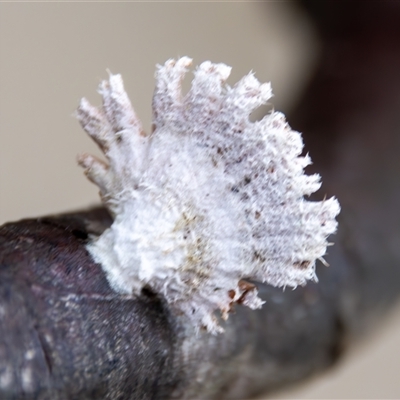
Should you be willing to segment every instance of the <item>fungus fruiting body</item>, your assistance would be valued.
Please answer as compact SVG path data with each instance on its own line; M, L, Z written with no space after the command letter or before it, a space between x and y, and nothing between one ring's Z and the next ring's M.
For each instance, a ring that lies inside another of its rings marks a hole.
M225 84L231 68L223 64L203 63L196 69L190 90L184 97L181 91L181 84L191 60L184 57L178 60L169 60L157 69L153 108L153 132L145 135L125 92L120 75L110 75L109 80L101 83L99 91L103 98L103 107L95 108L83 98L76 114L84 129L98 144L107 158L107 163L88 155L80 156L79 161L89 178L99 187L102 200L114 218L112 226L89 244L88 249L95 261L101 264L112 287L118 292L139 294L143 288L148 288L164 297L172 310L185 314L197 329L203 327L213 333L223 331L214 312L219 309L225 319L233 303L239 302L255 310L263 305L255 287L245 280L265 282L275 286L298 286L316 278L315 261L325 255L328 236L336 230L336 217L340 209L337 200L333 198L318 202L306 200L305 196L312 194L320 187L319 175L304 175L304 169L310 162L309 156L301 156L303 145L300 134L291 129L280 112L271 112L260 121L250 122L249 115L272 96L270 84L260 84L251 73L231 87Z

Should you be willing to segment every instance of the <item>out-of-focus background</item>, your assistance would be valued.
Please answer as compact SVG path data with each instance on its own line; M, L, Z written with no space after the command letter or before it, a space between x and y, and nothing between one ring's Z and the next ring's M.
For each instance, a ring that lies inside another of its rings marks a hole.
M275 96L273 102L276 109L289 112L299 98L318 61L320 44L307 17L295 2L186 2L142 3L116 2L54 3L48 2L0 3L0 223L15 220L83 208L99 202L96 187L89 183L76 163L76 155L81 152L100 153L72 116L81 97L86 96L94 105L101 102L95 90L100 81L107 77L107 70L122 74L133 105L147 132L151 125L151 101L154 84L155 65L186 54L194 59L194 66L205 60L225 63L234 67L228 83L232 85L252 69L260 81L272 81ZM272 397L277 398L400 398L400 383L398 379L400 346L400 310L395 310L384 325L352 352L334 369L300 386ZM189 72L186 82L188 87L191 76Z
M94 105L102 102L96 91L98 84L108 76L107 70L122 75L133 105L146 130L151 127L151 102L154 85L155 64L163 63L168 59L186 55L192 57L194 65L206 60L225 63L234 67L229 82L233 84L253 68L259 81L273 81L275 96L274 103L277 108L286 110L295 102L316 60L317 44L307 23L288 5L277 3L169 3L0 3L0 18L1 150L0 189L0 222L74 209L98 202L97 189L87 181L75 160L78 152L97 152L97 148L80 127L72 115L81 97L86 96ZM188 84L192 74L188 74Z

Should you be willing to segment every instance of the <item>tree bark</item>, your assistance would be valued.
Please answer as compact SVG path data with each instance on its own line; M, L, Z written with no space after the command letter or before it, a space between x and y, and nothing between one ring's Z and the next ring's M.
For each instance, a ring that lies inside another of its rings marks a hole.
M93 262L84 246L90 234L97 233L110 224L111 220L104 209L95 209L90 211L7 224L0 229L0 306L2 322L0 326L0 399L140 399L193 398L212 399L233 398L242 399L288 381L296 380L331 364L341 351L345 328L338 310L340 284L345 272L342 267L329 268L319 267L320 283L286 291L258 284L262 298L267 301L262 310L255 311L239 306L224 325L226 332L215 336L205 332L196 335L189 323L179 316L171 315L161 299L146 291L139 298L117 295L109 286L101 267Z

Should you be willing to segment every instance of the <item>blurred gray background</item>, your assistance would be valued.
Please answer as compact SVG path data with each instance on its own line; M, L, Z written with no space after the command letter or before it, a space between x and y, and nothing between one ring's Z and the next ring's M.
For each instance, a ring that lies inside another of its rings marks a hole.
M99 151L79 126L72 115L81 97L85 96L94 104L101 104L96 89L101 80L107 77L107 70L122 74L131 101L146 130L151 127L151 101L154 84L155 65L183 55L193 57L195 66L205 60L226 63L234 68L228 83L232 85L252 69L260 81L271 81L275 95L273 102L276 109L288 112L298 99L318 60L319 43L305 15L291 1L271 2L141 2L65 2L29 2L0 3L0 223L8 221L83 208L98 202L97 188L87 181L75 160L78 153L87 152L99 155ZM398 379L400 346L398 338L400 331L400 308L387 318L387 325L380 328L342 361L336 369L290 391L278 394L273 398L400 398L400 383ZM190 72L184 84L188 87L191 77Z

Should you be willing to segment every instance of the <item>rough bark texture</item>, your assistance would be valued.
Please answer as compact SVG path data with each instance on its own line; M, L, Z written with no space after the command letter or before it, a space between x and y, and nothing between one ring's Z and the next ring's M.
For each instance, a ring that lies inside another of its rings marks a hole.
M91 260L84 246L90 234L101 232L112 221L103 209L7 224L0 228L0 399L242 399L305 377L333 363L349 341L395 299L400 290L400 186L397 181L400 174L400 73L400 12L397 2L364 2L361 11L348 2L305 2L320 26L326 44L320 66L294 117L289 119L293 128L304 131L306 146L313 156L315 167L323 175L326 194L338 196L342 206L338 235L327 259L331 267L317 266L320 283L285 291L258 284L260 297L267 302L260 311L252 311L239 306L224 325L226 333L214 336L204 332L196 337L191 327L183 318L169 313L162 300L147 291L137 298L119 296L111 290L100 267Z

